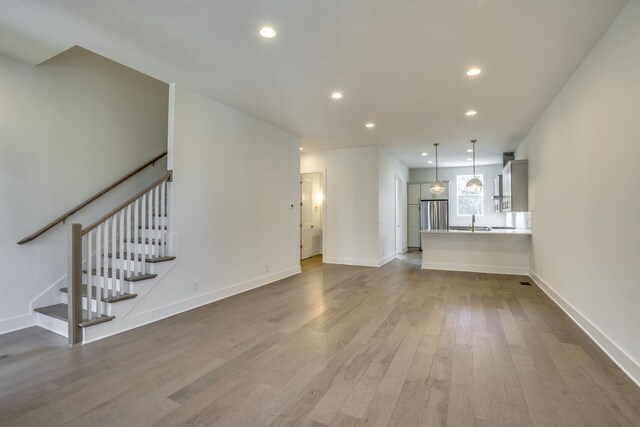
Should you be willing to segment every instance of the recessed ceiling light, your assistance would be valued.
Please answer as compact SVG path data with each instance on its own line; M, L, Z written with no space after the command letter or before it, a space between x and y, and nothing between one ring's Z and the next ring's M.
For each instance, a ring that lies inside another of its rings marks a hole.
M375 126L376 125L372 122L369 122L365 124L365 127L368 128L374 128Z
M477 112L473 110L470 110L465 113L467 117L468 116L474 116L478 113Z
M472 161L472 158L468 158L467 161Z
M260 29L259 32L260 35L265 38L274 38L277 34L274 28L269 26L265 26Z
M476 67L469 69L466 73L466 75L472 77L472 76L476 76L480 74L482 72L480 68L477 68Z
M303 147L298 148L300 149L301 152L303 149Z
M335 99L339 99L343 98L343 94L340 92L335 92L331 94L331 98Z
M425 156L429 155L427 154L429 153L424 152L420 155Z
M426 163L431 164L433 163L433 161L429 161Z
M468 153L472 153L473 151L473 149L468 149L466 150Z

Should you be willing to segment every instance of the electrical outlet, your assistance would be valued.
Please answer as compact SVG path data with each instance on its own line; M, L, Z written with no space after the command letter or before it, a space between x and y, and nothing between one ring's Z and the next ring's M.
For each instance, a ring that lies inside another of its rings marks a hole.
M199 282L194 282L193 285L193 291L198 291L199 289Z
M270 268L271 267L267 264L266 266L265 264L265 272L266 272L268 273Z

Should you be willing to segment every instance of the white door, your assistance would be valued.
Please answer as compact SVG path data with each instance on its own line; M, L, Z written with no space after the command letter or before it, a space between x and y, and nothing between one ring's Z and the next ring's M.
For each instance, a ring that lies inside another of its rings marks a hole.
M403 251L402 212L403 208L402 197L402 192L403 188L401 179L396 178L395 183L395 202L396 206L395 223L395 229L396 233L395 237L396 243L396 253L402 253Z
M301 177L301 255L301 259L309 258L312 254L312 241L314 224L313 226L313 205L312 192L313 188L312 184L312 180L306 177Z

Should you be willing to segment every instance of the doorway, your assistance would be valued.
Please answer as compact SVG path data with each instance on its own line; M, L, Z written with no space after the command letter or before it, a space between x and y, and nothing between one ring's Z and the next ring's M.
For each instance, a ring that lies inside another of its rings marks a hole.
M301 174L300 183L300 189L301 199L300 206L301 210L300 215L300 259L305 259L322 254L323 240L324 188L323 175L319 172Z
M395 180L395 245L396 253L400 254L404 252L403 237L403 206L404 208L403 199L403 184L401 178L396 177Z

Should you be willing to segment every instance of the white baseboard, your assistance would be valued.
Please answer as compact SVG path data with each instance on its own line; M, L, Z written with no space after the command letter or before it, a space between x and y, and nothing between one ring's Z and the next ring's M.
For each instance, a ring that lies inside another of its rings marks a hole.
M380 261L378 260L354 259L350 258L325 257L323 260L324 263L331 264L350 265L355 266L378 267Z
M117 330L108 322L88 328L85 332L85 344L149 324L214 302L223 299L257 288L294 275L301 272L300 265L292 268L237 284L189 298L144 312L135 314L121 319L117 319L118 325Z
M380 267L393 260L397 257L397 254L391 254L386 257L379 260L377 266Z
M618 366L625 374L640 387L640 364L630 356L614 342L594 324L577 309L550 287L538 274L529 269L529 275L540 288L599 346Z
M6 319L0 320L0 335L29 327L36 325L36 320L34 314L25 314L27 315L18 316Z
M451 271L474 272L483 273L498 274L521 275L528 275L530 269L523 267L512 267L496 266L474 265L444 263L422 262L422 269L444 270Z

